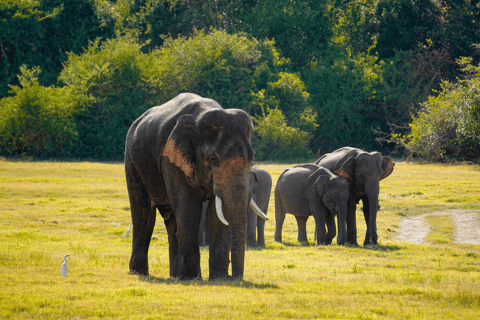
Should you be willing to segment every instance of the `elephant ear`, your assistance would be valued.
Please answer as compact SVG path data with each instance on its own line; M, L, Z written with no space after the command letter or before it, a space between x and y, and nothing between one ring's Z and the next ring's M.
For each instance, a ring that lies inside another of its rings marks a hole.
M177 120L177 122L168 139L163 152L163 156L167 157L174 164L182 170L187 177L193 178L194 174L194 149L193 145L194 133L195 117L190 114L181 116Z
M344 177L350 180L353 180L354 174L353 176L354 168L354 157L349 157L347 160L342 163L340 169L339 169L334 172L336 175Z
M307 182L312 188L316 189L317 192L321 197L325 192L327 182L330 178L330 176L324 174L320 168L319 170L317 170L312 174L308 177Z
M382 162L382 167L383 173L381 177L380 176L380 180L384 179L387 177L392 173L394 169L395 163L393 163L389 157L384 156Z
M255 182L258 183L259 183L259 179L257 174L254 168L256 167L252 167L250 170L250 172L255 179Z

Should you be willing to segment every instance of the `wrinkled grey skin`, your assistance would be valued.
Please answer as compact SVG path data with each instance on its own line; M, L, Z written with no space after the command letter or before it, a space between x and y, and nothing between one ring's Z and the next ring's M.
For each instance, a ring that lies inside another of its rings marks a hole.
M363 210L367 228L364 245L377 244L378 240L376 222L378 206L379 186L379 181L389 176L393 171L395 165L390 158L383 156L378 152L373 152L369 153L357 148L345 147L324 155L318 159L315 163L324 167L332 171L339 171L342 167L349 177L350 191L350 195L347 208L347 242L351 244L358 245L357 241L356 218L355 213L357 204L361 199L363 203Z
M250 140L253 133L253 124L248 114L238 109L223 109L217 102L189 93L184 93L162 105L149 109L132 124L126 137L125 164L126 178L131 210L133 228L132 243L132 253L129 266L131 273L148 275L148 250L158 210L163 218L168 234L170 262L170 276L182 279L201 279L199 242L198 235L203 202L219 197L223 203L223 212L228 226L220 222L214 206L208 220L210 241L209 256L210 280L228 277L231 250L232 270L232 278L243 279L247 219L249 170L253 163L254 152Z
M298 241L307 241L306 224L308 217L312 215L315 219L317 239L317 245L324 244L331 244L332 240L335 236L336 232L334 216L337 215L339 232L337 239L337 244L343 244L346 240L346 222L347 206L349 195L349 186L347 178L333 173L330 170L314 164L308 163L295 166L284 171L280 176L277 182L275 190L275 214L276 226L274 238L275 241L282 242L282 229L286 213L290 213L296 217L298 226Z
M267 170L257 166L253 166L250 170L249 175L249 192L250 196L264 213L267 214L270 197L271 194L272 182L271 176ZM265 220L258 216L249 206L248 210L247 225L247 246L254 247L265 247L265 239L264 232ZM207 211L209 211L209 202L205 202L203 207L200 228L199 241L201 246L205 246L209 244L208 233L208 225L206 222L205 224Z

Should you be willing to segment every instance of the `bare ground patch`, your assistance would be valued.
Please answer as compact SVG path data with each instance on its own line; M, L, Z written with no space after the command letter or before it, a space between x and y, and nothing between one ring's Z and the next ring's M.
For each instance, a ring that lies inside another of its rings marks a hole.
M430 231L430 227L426 221L425 217L435 215L450 215L455 224L455 243L466 244L480 245L480 229L479 216L477 211L467 210L456 209L452 210L439 211L425 214L414 217L403 218L400 223L400 227L397 235L392 239L394 240L412 243L426 243L424 240Z

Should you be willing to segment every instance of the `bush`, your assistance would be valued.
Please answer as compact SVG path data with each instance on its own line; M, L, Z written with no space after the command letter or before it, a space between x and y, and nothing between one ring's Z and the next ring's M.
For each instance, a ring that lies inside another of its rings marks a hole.
M0 152L5 155L64 156L70 155L77 138L77 131L73 116L75 108L72 96L67 88L45 87L38 84L39 67L28 69L22 65L21 73L18 77L22 87L11 86L14 96L0 100Z
M124 144L127 131L133 121L158 100L155 93L150 90L148 80L143 77L147 74L152 72L147 69L154 69L155 65L151 56L143 54L140 50L141 46L131 37L119 37L100 44L98 40L91 43L82 55L71 54L59 78L72 92L78 102L78 109L76 113L76 121L78 128L79 139L76 151L77 156L108 160L118 160L123 159Z
M213 31L209 33L202 31L197 31L192 38L166 38L164 46L151 53L156 56L156 67L152 79L156 88L161 94L163 102L182 92L189 91L215 100L227 108L238 108L246 110L251 100L250 94L253 84L252 76L257 65L263 61L259 43L256 39L250 39L244 34L230 35L223 31Z
M443 82L438 96L430 96L427 102L423 103L423 110L416 115L410 125L411 135L393 135L393 139L403 145L412 155L416 155L428 161L439 161L462 160L480 162L480 67L474 67L467 64L464 71L475 71L476 75L470 79L460 81L457 83Z
M267 108L267 114L262 117L258 116L254 118L256 126L255 136L253 140L257 160L274 160L291 162L296 161L304 162L305 161L311 161L313 156L307 146L310 137L308 133L299 129L287 126L287 122L281 110Z

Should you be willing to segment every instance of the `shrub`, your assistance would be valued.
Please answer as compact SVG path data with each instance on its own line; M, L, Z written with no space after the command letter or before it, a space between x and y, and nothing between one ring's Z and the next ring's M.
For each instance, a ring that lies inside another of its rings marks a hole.
M157 101L154 94L148 88L149 83L143 76L149 73L148 68L156 68L151 56L143 54L140 50L141 46L131 37L119 37L100 44L98 40L91 43L82 55L70 54L59 78L72 92L78 102L78 109L76 113L76 120L78 127L79 139L76 152L76 156L100 159L122 159L126 134L131 124L136 118Z
M64 156L69 155L75 143L77 136L77 130L73 119L74 103L68 88L46 87L39 85L38 78L40 67L29 69L22 65L21 73L18 77L22 87L16 86L11 86L13 96L0 100L0 153L7 155Z
M257 154L256 159L261 160L300 161L310 161L313 156L307 146L310 137L308 133L299 129L288 126L284 115L281 110L267 108L267 114L255 117L254 121L256 125L256 132L254 140L254 148Z
M423 110L416 115L410 125L411 133L407 135L393 135L393 139L398 141L411 153L429 161L467 160L476 162L480 162L480 67L474 67L467 64L464 71L474 71L476 75L472 79L462 80L457 83L443 82L439 94L435 96L430 96L423 106Z

